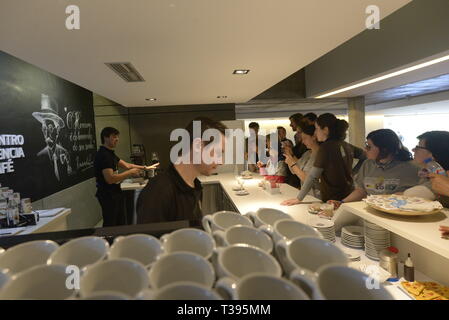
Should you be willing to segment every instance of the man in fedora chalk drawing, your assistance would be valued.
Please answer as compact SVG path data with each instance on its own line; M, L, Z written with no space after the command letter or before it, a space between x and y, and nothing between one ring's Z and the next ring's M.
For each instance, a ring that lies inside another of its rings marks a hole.
M64 122L57 112L58 108L57 104L50 100L49 96L45 94L41 94L41 112L32 112L32 116L42 124L42 131L47 146L38 153L37 156L48 156L54 170L55 176L59 182L63 176L72 174L72 169L70 163L70 156L67 150L58 143L59 134L61 129L65 127L65 123Z

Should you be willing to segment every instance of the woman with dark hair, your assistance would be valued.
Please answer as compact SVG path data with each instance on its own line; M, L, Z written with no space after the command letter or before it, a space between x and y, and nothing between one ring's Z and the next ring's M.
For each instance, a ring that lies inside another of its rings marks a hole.
M369 195L401 193L423 181L418 177L419 167L412 162L412 156L408 149L403 146L399 138L395 132L389 129L382 129L371 132L367 137L366 148L368 160L364 162L359 172L355 178L355 190L341 201L330 200L337 207L344 202L350 202L359 201Z
M278 138L278 136L275 132L266 136L266 146L268 151L267 153L268 159L266 165L260 161L256 164L260 170L261 174L266 176L270 180L274 180L280 183L284 183L286 178L288 169L286 164L284 160L279 160L279 152L277 144L271 142Z
M314 180L320 178L320 191L322 200L327 201L333 199L341 200L348 196L353 190L352 166L355 153L361 158L363 153L361 149L355 147L344 141L346 137L346 133L349 127L348 123L344 120L337 119L335 115L328 113L319 116L315 124L316 134L317 140L322 143L317 154L313 167L307 177L296 199L290 199L280 203L283 205L293 205L301 203L312 187Z
M414 153L414 158L418 165L424 167L425 163L428 159L432 160L440 164L449 175L449 132L445 131L429 131L417 137L419 141L418 145L413 149ZM445 177L433 174L429 176L432 190L435 194L440 195L439 200L443 205L445 207L449 207L449 189L441 188L443 182L449 182L449 179Z
M415 161L421 165L424 165L425 160L431 159L437 162L447 171L449 170L449 132L445 131L430 131L424 133L417 137L419 141L418 145L413 149Z
M296 175L301 181L303 184L306 180L307 176L311 170L314 164L320 145L315 135L315 125L308 125L306 126L301 126L301 137L304 144L309 149L299 160L293 156L289 154L285 154L285 161L289 168L291 173ZM309 194L316 198L320 198L320 193L319 180L315 179L313 186Z

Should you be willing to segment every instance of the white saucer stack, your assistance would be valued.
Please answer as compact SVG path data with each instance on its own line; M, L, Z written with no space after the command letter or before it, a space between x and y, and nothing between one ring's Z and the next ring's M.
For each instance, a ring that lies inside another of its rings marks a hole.
M350 262L356 262L361 261L361 254L360 250L353 249L347 248L345 248L341 250L347 254L347 255Z
M365 241L364 232L364 228L360 226L347 226L342 228L341 237L342 244L348 247L360 249L364 248Z
M316 228L322 235L324 239L330 242L335 242L336 240L335 229L334 222L329 220L319 218L311 221L310 225L314 228Z
M379 260L378 253L382 250L391 246L390 232L389 231L372 223L365 220L364 222L365 240L365 253L367 257L373 260Z

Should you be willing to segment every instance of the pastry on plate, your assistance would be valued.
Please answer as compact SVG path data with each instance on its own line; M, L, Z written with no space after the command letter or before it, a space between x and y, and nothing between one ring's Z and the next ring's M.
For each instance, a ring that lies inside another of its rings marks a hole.
M422 283L416 282L409 282L405 281L400 284L408 291L408 292L415 296L419 296L425 288L425 287Z

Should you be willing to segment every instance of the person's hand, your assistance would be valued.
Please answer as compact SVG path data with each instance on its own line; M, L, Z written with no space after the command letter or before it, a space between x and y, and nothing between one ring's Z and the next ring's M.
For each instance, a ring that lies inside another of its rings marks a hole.
M428 175L430 179L432 184L432 190L437 193L441 195L449 196L449 178L445 176L438 174L432 173Z
M284 155L285 155L293 156L292 146L290 144L286 144L284 147L283 152L284 150Z
M334 206L334 210L337 210L342 204L342 202L341 201L333 200L328 200L327 202L328 204L332 204Z
M257 162L257 167L260 168L267 166L260 161Z
M293 165L293 164L297 162L295 160L292 156L292 155L286 153L284 154L285 158L285 161L289 167Z
M135 168L133 168L129 170L130 175L133 177L140 177L141 175L141 171L142 173L141 169Z
M157 163L149 166L145 166L145 170L149 170L156 169L160 164L161 163Z
M299 200L295 198L296 199L291 199L283 201L281 204L281 205L288 206L296 205L301 203L301 201L299 201Z

